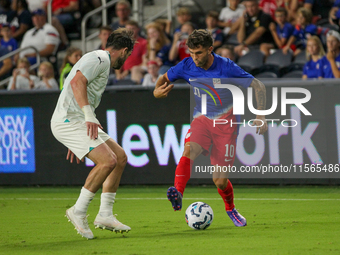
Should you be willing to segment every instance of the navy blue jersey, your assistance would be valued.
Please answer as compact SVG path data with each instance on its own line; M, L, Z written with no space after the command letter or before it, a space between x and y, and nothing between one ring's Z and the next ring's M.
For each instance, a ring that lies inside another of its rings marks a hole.
M310 60L304 65L303 70L303 74L308 76L306 77L309 78L318 78L319 76L319 68L320 64L319 61L315 62L312 60Z
M227 89L215 88L215 84L231 84L245 88L249 87L254 77L242 69L231 60L212 53L214 57L213 63L208 70L196 66L191 57L185 58L175 66L170 68L167 73L168 79L172 82L178 79L184 79L192 86L195 96L196 106L194 110L194 117L201 115L201 94L207 94L207 112L206 117L211 118L217 117L231 109L233 101L231 92Z
M323 34L326 35L329 30L328 28L320 27L317 26L313 24L309 24L304 28L298 25L295 26L295 31L294 29L293 35L296 39L295 45L300 48L305 49L307 42L308 38L312 35L319 35Z
M281 29L281 28L278 24L276 30L276 31L278 35L278 36L281 40L282 38L289 39L292 34L293 34L294 28L289 22L287 22L283 25L285 26Z
M327 78L335 78L332 71L331 65L326 56L325 56L319 60L319 64L320 64L319 68L318 77ZM338 68L339 71L340 69L340 55L338 55L335 59L336 64Z

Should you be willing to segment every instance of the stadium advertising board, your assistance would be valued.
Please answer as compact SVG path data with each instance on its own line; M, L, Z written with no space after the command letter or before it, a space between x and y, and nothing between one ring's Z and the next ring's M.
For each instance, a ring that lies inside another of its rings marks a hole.
M35 173L35 149L34 132L33 113L33 109L29 107L20 107L16 108L0 108L0 173Z
M245 114L241 121L245 120L245 125L240 125L236 148L228 148L230 153L236 153L235 166L237 170L250 166L262 167L260 172L239 172L234 173L229 177L240 179L239 183L247 183L255 177L257 183L279 183L281 178L290 179L284 183L296 182L300 177L302 184L308 177L319 183L340 178L335 165L340 163L340 105L338 100L340 93L336 86L300 86L310 91L311 99L303 105L312 115L304 115L295 105L287 105L285 119L294 119L300 124L293 128L293 122L282 122L281 110L279 106L268 118L275 120L268 122L268 132L262 136L255 134L255 128L248 124L248 120L254 119L254 115L245 106ZM95 112L105 131L123 147L128 156L128 163L122 178L122 184L165 184L172 183L176 165L182 154L186 132L190 123L190 105L188 101L191 91L188 87L173 90L167 99L154 99L151 90L144 89L131 91L127 90L119 91L111 90L104 92L101 104ZM15 126L6 124L5 115L12 116L18 128L25 127L20 135L24 142L25 148L21 144L15 152L20 155L14 157L17 167L21 157L31 165L30 173L23 173L11 166L1 165L0 184L32 184L81 185L92 167L89 162L75 166L65 160L67 149L55 140L50 130L50 121L59 93L45 93L35 94L10 94L2 95L1 128L15 130ZM193 169L192 183L211 183L211 174L196 176ZM265 167L289 167L293 173L265 173ZM310 167L317 164L329 167L333 165L334 172L317 172ZM21 109L31 109L32 117L29 117L29 110L20 113L8 112L8 109ZM268 107L272 105L272 89L267 87ZM196 165L209 158L203 156L197 159ZM300 172L305 170L307 164L308 173ZM301 99L299 94L291 95ZM21 155L19 149L25 149ZM1 161L7 161L4 156ZM18 114L20 122L16 120ZM277 96L280 98L280 89ZM26 123L23 119L26 114ZM210 178L205 180L198 178Z

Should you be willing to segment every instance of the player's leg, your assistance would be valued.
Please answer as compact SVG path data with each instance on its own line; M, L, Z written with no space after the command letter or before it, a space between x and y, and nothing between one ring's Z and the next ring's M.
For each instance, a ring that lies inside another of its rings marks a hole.
M91 171L87 178L84 186L82 189L77 201L75 205L70 208L66 211L66 215L75 227L78 232L84 237L90 239L94 238L93 234L88 225L86 213L89 205L95 195L96 192L100 187L104 181L114 168L116 164L116 156L108 146L104 142L102 144L93 149L88 155L91 160L97 164Z
M98 214L94 222L95 226L100 228L109 230L114 231L118 231L122 232L131 230L131 228L119 222L113 214L113 205L115 201L116 193L117 189L118 189L121 177L127 162L127 157L122 147L115 142L112 138L108 138L105 142L115 154L117 157L117 163L115 167L103 183L103 187L101 197L100 209Z
M51 122L51 127L53 134L57 140L64 144L67 147L80 159L87 155L90 159L96 163L96 165L92 170L88 176L85 184L81 191L76 204L66 211L66 215L75 227L78 232L85 238L92 239L93 235L88 225L86 213L89 205L95 194L107 177L116 166L116 155L104 141L100 136L98 139L92 140L87 134L87 129L84 124L75 122L73 123L59 123ZM98 133L104 133L101 129Z
M225 209L228 215L231 219L235 226L241 227L242 226L246 226L246 219L240 214L239 214L235 208L234 201L234 196L233 187L229 179L229 170L233 165L235 159L236 149L236 144L237 132L236 128L230 127L226 125L226 126L219 129L212 129L213 145L211 149L211 163L215 166L215 170L213 174L213 180L217 188L219 194L222 198L225 205Z
M182 199L183 195L186 185L190 178L192 165L195 158L202 153L203 150L201 146L198 144L186 139L184 151L179 163L176 168L174 186L169 188L167 192L167 196L169 201L171 202L172 206L175 211L181 210L182 206ZM190 135L190 129L188 133Z

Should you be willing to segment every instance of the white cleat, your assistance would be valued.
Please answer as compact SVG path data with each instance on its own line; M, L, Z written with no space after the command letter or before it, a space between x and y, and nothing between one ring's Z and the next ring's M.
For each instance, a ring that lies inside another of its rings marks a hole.
M68 219L68 221L72 223L77 231L81 236L86 238L89 239L93 239L94 237L94 236L88 225L87 216L79 216L74 213L74 206L66 210L66 216Z
M94 225L98 228L104 229L121 233L130 231L131 229L129 226L125 225L116 219L116 215L112 215L108 217L103 217L98 213L94 222Z

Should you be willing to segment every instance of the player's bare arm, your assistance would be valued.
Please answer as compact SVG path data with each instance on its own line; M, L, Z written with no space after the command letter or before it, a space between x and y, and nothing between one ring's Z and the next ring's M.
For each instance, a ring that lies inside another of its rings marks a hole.
M87 82L88 82L86 78L81 72L82 71L77 71L76 75L74 77L71 81L70 84L72 88L74 96L78 104L83 111L85 115L85 120L87 128L87 135L92 139L96 139L98 136L98 127L102 129L102 127L99 122L95 117L92 110L91 106L89 104L87 94Z
M266 89L263 83L257 79L255 78L254 78L250 86L254 89L257 103L257 110L265 110L266 106ZM256 115L256 119L253 123L254 126L257 126L256 131L256 133L263 135L268 129L267 122L265 119L265 116L261 115Z
M173 84L169 84L171 83L169 79L168 78L167 73L166 73L160 77L157 82L153 93L156 98L163 98L167 97L169 92L171 91L174 86Z

